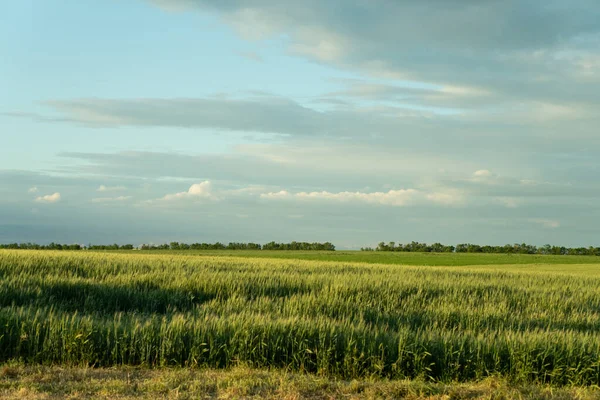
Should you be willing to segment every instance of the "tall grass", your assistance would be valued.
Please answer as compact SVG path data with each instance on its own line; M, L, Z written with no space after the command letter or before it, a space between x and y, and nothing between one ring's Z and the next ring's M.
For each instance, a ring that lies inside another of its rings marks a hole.
M353 378L358 377L423 378L444 381L467 381L497 374L517 382L540 382L562 385L600 384L600 267L593 265L577 268L558 266L422 267L306 261L148 254L72 253L23 251L0 251L0 361L14 360L35 363L106 366L126 364L154 366L163 365L227 367L241 363L259 367L273 367Z
M600 264L600 259L596 256L570 255L510 254L478 253L442 253L361 251L280 251L263 250L259 252L252 250L187 250L183 251L173 250L154 250L155 253L175 255L227 257L242 257L255 259L260 258L296 259L320 261L355 262L373 264L448 266L487 265L510 264ZM119 250L120 253L140 254L137 250L130 251Z

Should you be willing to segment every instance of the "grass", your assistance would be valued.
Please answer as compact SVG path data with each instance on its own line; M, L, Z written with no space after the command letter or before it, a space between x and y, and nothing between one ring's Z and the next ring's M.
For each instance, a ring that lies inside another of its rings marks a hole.
M347 381L306 374L292 373L279 370L265 370L243 367L236 367L228 370L192 369L173 368L149 369L127 367L98 369L65 367L29 366L11 364L0 369L0 398L5 399L124 399L237 399L241 398L266 400L285 399L293 400L308 399L426 399L430 400L467 399L522 399L541 400L578 399L585 400L600 399L600 390L596 388L557 388L541 385L512 385L502 379L492 378L479 382L449 384L402 380L355 380Z
M223 255L27 251L0 251L0 363L17 362L27 366L42 365L87 369L130 366L187 368L172 373L200 374L214 369L235 371L241 366L258 371L271 370L275 377L285 370L300 377L311 372L316 383L322 378L345 389L345 382L375 382L372 387L395 387L406 380L435 384L434 388L496 379L509 385L506 390L524 390L534 384L542 390L547 385L564 387L600 385L600 266L596 264L533 264L438 266L413 266L335 261L234 257Z
M379 264L425 266L456 266L479 265L510 265L519 264L523 265L536 264L600 264L600 257L594 256L542 255L516 254L457 253L427 253L393 252L329 251L277 251L263 250L259 251L245 250L212 250L196 251L192 250L178 251L165 251L156 250L152 251L143 251L144 254L168 254L189 255L208 257L240 257L256 259L267 258L343 262L357 262L365 264ZM117 251L113 253L121 253L138 254L142 251Z

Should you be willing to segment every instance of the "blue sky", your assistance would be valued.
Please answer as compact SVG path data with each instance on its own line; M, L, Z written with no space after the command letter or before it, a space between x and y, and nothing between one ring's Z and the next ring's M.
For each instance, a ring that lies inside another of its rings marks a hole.
M0 5L0 89L0 242L22 241L111 242L329 240L341 247L355 248L384 240L405 241L598 245L599 232L600 113L600 8L594 1L577 0L566 7L563 1L496 1L370 2L310 1L284 5L273 0L219 1L204 0L24 1Z

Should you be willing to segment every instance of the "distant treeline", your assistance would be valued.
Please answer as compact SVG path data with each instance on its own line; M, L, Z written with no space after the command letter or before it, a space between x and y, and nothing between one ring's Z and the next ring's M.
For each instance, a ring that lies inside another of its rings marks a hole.
M42 250L128 250L138 249L146 251L147 250L310 250L335 251L335 247L331 242L319 243L299 242L293 241L290 243L278 243L273 241L263 245L254 243L246 243L232 242L225 244L219 242L215 243L194 243L190 244L175 242L157 245L151 244L144 244L137 248L130 244L120 245L116 244L106 245L94 245L90 244L86 246L78 244L63 244L51 243L47 245L43 245L32 243L22 243L0 244L0 249L19 249Z
M480 245L467 243L454 246L450 245L444 245L440 243L429 244L416 242L405 244L390 242L380 242L375 249L368 247L360 249L364 251L419 252L453 253L485 253L508 254L529 254L552 255L589 255L600 256L600 247L584 247L570 248L562 246L552 246L548 244L538 247L534 245L522 244L507 244L502 246Z
M313 243L292 241L291 243L278 243L273 241L263 245L255 243L246 243L232 242L225 244L218 242L213 244L209 243L194 243L190 244L175 242L169 244L155 245L149 245L145 244L140 247L141 250L310 250L335 251L335 246L329 242L322 243L314 242Z
M0 249L18 249L41 250L82 250L86 249L93 250L132 250L136 248L131 244L120 245L116 244L106 245L94 245L90 244L86 246L79 244L62 244L53 242L47 245L42 245L34 243L22 243L0 244Z

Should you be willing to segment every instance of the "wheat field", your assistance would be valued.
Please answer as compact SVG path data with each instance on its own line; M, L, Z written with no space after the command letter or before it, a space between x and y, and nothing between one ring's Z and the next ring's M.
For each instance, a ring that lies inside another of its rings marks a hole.
M134 254L0 250L0 362L99 367L128 365L227 368L242 365L253 368L274 368L346 379L359 378L421 379L440 382L467 382L498 376L511 382L562 385L600 385L600 264L534 264L466 266L412 266L302 260L170 254Z

